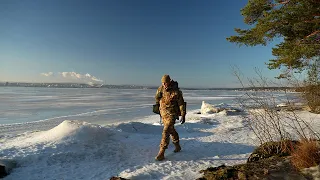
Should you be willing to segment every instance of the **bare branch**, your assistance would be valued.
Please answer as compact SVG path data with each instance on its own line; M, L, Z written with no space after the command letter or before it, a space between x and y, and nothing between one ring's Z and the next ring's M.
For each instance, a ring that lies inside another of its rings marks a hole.
M271 7L273 7L281 5L285 5L289 3L291 1L289 0L285 0L287 1L282 1L276 4L271 4Z
M318 30L314 32L305 37L306 38L308 38L316 34L320 33L320 30Z

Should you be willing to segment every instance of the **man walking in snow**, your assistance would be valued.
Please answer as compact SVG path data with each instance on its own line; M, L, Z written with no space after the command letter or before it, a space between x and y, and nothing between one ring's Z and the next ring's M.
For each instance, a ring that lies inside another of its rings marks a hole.
M164 75L161 80L162 84L158 89L155 96L156 103L160 105L160 114L162 118L164 127L163 128L162 137L160 145L160 149L158 155L154 158L159 161L165 159L164 155L165 151L168 147L169 143L169 136L171 136L172 141L175 146L174 152L178 152L182 150L179 143L179 136L174 127L176 119L179 119L179 115L181 115L181 119L180 121L182 125L185 121L186 109L186 103L184 102L183 95L181 91L178 86L178 82L171 80L170 75Z

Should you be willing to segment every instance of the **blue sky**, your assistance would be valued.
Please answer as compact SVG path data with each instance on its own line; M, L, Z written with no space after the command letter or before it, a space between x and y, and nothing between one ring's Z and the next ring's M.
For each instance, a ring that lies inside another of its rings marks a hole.
M187 87L233 87L237 85L237 80L232 74L231 66L238 66L245 76L250 77L254 76L254 68L260 68L266 77L275 77L279 71L268 70L265 64L271 57L271 46L240 47L225 40L227 36L235 35L234 28L246 28L239 10L246 5L247 0L179 0L175 1L123 0L84 1L80 0L35 0L29 1L1 0L0 7L0 81L47 82L100 82L106 84L122 84L159 85L162 74L170 74L173 79L178 81L180 86Z

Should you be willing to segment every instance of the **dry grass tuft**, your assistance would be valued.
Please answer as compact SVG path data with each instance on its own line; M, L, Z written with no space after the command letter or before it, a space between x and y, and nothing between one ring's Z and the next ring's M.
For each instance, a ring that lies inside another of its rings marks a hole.
M319 142L315 140L305 139L303 139L299 141L299 143L296 148L292 153L292 157L291 161L294 166L298 169L300 169L312 167L318 165L320 162L320 149Z

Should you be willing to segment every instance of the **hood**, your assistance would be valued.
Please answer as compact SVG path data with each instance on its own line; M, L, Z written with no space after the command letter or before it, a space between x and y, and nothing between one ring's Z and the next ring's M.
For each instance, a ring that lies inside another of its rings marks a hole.
M171 80L171 82L169 88L172 89L179 89L178 84L178 82L176 81Z

